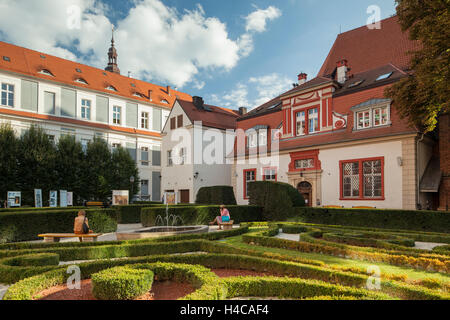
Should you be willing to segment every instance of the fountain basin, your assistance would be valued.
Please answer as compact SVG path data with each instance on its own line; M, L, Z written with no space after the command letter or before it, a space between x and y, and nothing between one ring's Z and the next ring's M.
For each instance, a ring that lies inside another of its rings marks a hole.
M206 233L210 230L208 226L158 226L156 227L152 227L132 232L122 232L116 234L118 240L132 240L152 238L156 238L160 237L187 234L193 234Z

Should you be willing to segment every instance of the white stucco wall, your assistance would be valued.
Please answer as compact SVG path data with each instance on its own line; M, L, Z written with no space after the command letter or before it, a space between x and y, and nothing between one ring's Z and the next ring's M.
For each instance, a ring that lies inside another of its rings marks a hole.
M323 173L322 174L322 193L323 205L336 205L343 206L348 208L354 206L369 206L379 208L402 208L402 169L398 164L397 157L402 157L402 146L400 140L391 142L375 143L324 150L320 150L319 157L322 164ZM367 158L372 158L375 157L384 157L384 190L385 200L376 201L374 200L340 200L340 178L339 161Z

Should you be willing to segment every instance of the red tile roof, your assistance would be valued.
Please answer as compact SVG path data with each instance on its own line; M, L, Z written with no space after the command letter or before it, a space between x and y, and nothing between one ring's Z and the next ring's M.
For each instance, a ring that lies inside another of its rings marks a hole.
M143 102L149 102L148 93L152 89L152 103L156 105L170 109L177 98L185 100L192 100L191 95L171 89L169 95L166 87L159 86L154 84L109 72L96 68L24 48L0 41L0 70L4 70L29 76L85 89L89 89L130 99ZM46 75L39 73L44 69L50 71L53 76ZM86 81L87 85L74 81L81 78ZM114 87L117 91L106 90L108 86ZM8 57L10 61L5 61L2 57ZM143 97L138 97L133 94L138 93ZM80 69L80 73L75 69ZM162 101L166 100L168 104Z
M339 60L346 59L353 74L370 70L391 63L397 66L403 70L408 70L410 61L409 51L414 51L420 48L420 42L409 40L409 33L402 32L397 16L395 16L381 21L381 29L375 29L371 30L364 26L338 35L336 40L318 74L320 76L327 76L333 73Z
M213 128L226 129L236 129L236 120L239 116L238 111L233 110L215 106L205 105L211 109L211 111L201 110L195 107L192 101L177 100L184 111L193 124L194 121L202 121L203 125L209 127Z

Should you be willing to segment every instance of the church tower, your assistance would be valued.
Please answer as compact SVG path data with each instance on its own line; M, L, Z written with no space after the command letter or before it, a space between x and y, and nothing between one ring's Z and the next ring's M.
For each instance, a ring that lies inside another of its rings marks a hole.
M120 74L120 70L118 67L117 60L118 56L117 51L114 45L114 25L112 28L112 32L111 47L109 48L108 55L108 64L106 68L104 69L107 71L115 73Z

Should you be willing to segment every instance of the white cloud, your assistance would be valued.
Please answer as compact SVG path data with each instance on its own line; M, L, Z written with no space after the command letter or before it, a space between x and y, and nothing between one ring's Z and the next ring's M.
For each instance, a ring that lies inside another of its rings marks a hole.
M253 49L252 33L265 31L267 21L275 19L280 14L278 9L271 7L265 10L257 10L246 18L247 23L246 32L236 40L230 39L226 25L217 18L205 16L204 9L200 6L193 10L185 10L181 13L167 6L160 0L133 0L133 7L122 20L117 22L115 38L119 56L119 67L124 75L130 70L135 77L155 81L166 81L180 88L192 81L197 88L203 87L204 83L197 81L196 77L203 70L218 69L229 70L236 66L241 58L249 55ZM100 0L43 0L37 1L15 0L0 0L0 38L9 42L72 60L76 60L102 68L106 67L106 54L110 44L111 24L105 13L109 10Z
M246 32L264 32L266 29L266 25L268 21L276 19L281 16L281 12L277 7L270 6L266 9L259 9L253 12L246 17Z
M220 106L236 109L241 106L253 109L267 102L290 89L293 81L287 77L276 73L270 74L258 77L251 77L244 83L238 83L231 91L224 93L220 96L216 94L211 95L209 98L213 104Z

